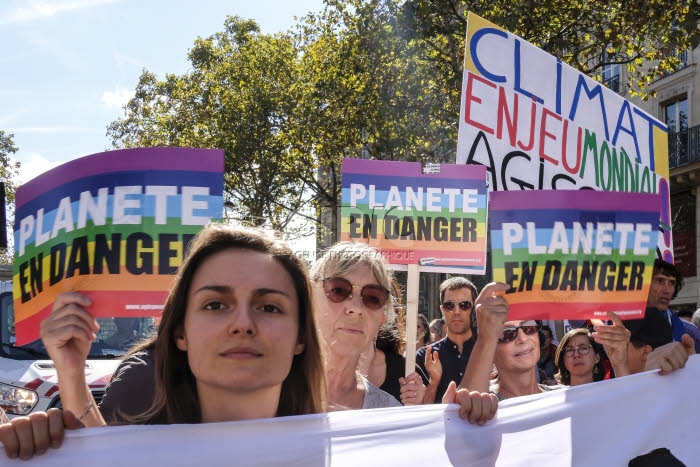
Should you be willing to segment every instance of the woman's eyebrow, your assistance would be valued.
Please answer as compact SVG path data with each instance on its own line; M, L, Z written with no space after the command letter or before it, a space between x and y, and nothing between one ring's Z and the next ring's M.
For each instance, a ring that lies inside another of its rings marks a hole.
M288 297L291 295L286 292L281 290L270 288L260 288L255 290L254 295L258 297L270 294L279 294Z
M225 285L204 285L195 291L194 294L196 294L205 291L212 291L224 294L229 294L233 293L233 289L229 286ZM288 297L291 295L284 291L272 288L257 288L253 293L254 296L258 297L270 294L278 294Z
M205 285L194 291L194 295L195 294L205 291L212 291L222 293L231 293L232 290L231 287L224 285Z

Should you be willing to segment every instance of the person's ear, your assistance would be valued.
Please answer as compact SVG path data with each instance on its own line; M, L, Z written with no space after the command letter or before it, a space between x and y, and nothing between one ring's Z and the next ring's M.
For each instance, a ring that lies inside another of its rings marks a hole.
M180 326L175 331L173 335L175 340L176 345L179 350L187 352L188 348L187 343L187 339L184 332L184 327Z
M653 348L648 344L647 344L643 347L642 351L643 349L642 357L644 362L646 363L647 357L651 352L652 354Z
M294 351L294 356L299 355L304 352L306 346L305 343L305 339L302 331L300 331L300 332L297 339L297 343L295 344Z
M595 364L598 364L600 361L600 354L594 352L595 357L594 360Z

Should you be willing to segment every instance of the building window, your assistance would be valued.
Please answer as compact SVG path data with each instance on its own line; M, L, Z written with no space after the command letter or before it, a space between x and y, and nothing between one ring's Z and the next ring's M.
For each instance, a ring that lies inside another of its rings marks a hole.
M668 102L663 104L664 116L664 122L668 126L669 132L678 132L687 130L688 126L688 104L686 95Z
M675 265L684 277L693 277L697 276L696 222L696 200L695 193L690 191L685 191L671 195L670 200L672 215L674 258Z
M668 127L669 157L670 167L677 167L689 163L688 156L688 106L687 97L685 95L666 102L662 104L664 122Z
M604 64L602 71L602 78L603 84L613 91L618 93L620 90L620 64ZM603 59L605 62L613 60L613 56L605 52L603 55Z
M680 69L687 67L690 64L689 59L689 54L687 49L685 49L677 54L677 58L681 61L679 68Z

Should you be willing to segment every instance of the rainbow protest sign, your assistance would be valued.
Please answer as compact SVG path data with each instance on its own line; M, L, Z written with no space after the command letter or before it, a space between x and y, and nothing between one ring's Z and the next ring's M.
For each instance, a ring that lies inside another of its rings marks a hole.
M48 314L57 295L65 291L82 292L94 301L90 311L97 317L159 316L174 273L182 261L184 246L212 219L220 219L223 211L223 151L175 148L151 148L112 151L87 156L64 164L30 181L17 190L14 235L13 291L17 345L22 345L39 338L39 323Z
M624 319L643 318L651 281L659 221L660 198L659 194L606 192L587 190L535 190L511 192L495 192L490 194L490 228L493 280L511 284L507 297L510 307L509 320L532 319L584 319L604 317L607 311L614 311Z
M671 231L667 126L617 93L524 40L470 12L468 18L456 163L485 165L491 177L490 191L590 189L661 194L660 226L663 234L659 236L657 246L663 259L673 263L673 245Z
M485 270L486 250L487 193L484 167L442 164L432 173L422 173L420 163L343 159L342 171L341 239L365 243L378 248L390 264L400 265L419 264L422 271L439 271L440 267L451 266L447 271L483 274Z

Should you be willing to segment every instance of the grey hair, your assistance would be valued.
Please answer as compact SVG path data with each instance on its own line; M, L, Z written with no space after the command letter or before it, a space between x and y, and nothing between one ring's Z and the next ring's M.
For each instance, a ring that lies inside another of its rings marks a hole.
M700 309L697 309L692 316L691 321L694 324L700 328Z

